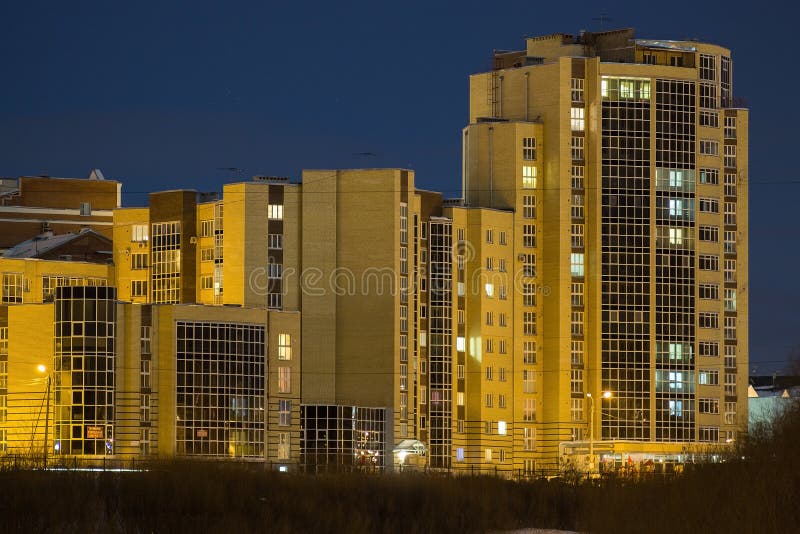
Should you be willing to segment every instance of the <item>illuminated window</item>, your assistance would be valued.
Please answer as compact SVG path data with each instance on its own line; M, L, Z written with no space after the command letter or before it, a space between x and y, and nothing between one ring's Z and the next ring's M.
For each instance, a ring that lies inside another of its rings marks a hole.
M283 205L279 204L268 204L268 220L283 220Z
M572 107L570 111L570 123L572 131L584 131L585 127L585 120L584 111L585 111L583 107Z
M525 189L531 189L536 188L537 184L537 168L533 166L526 165L522 167L522 187Z
M580 277L584 276L584 253L571 253L570 257L571 259L571 275Z
M147 242L149 234L148 231L148 225L142 224L135 224L131 226L131 242Z
M523 421L528 422L532 422L536 421L536 398L525 398L523 401Z
M507 431L507 426L505 421L500 420L497 422L498 434L499 435L506 435Z
M535 428L531 427L523 427L523 450L528 451L535 451Z
M536 364L537 358L536 341L523 341L523 364Z
M291 334L280 333L282 334L278 334L278 360L291 360L292 356L291 338Z
M698 374L698 383L702 385L706 385L719 386L719 370L705 370L701 369Z

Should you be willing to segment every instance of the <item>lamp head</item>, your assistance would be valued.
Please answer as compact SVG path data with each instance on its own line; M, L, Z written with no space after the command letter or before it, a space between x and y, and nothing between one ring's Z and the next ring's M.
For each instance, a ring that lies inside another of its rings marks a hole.
M613 395L611 391L604 391L602 394L603 398L608 399L612 397Z
M37 364L37 370L38 372L43 374L47 371L47 367L43 364L39 364L38 366Z

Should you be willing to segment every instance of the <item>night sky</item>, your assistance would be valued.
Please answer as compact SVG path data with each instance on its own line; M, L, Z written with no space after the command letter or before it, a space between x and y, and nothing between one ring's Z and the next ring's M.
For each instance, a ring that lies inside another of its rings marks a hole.
M177 187L219 191L223 183L260 174L299 177L302 168L404 167L416 170L418 186L457 196L460 192L460 131L468 120L468 74L489 70L492 49L521 49L524 36L601 30L600 14L608 15L603 28L636 27L638 37L662 39L694 38L731 47L734 64L734 95L744 97L750 110L751 368L761 375L785 368L800 346L800 285L794 271L800 262L798 209L794 200L800 191L796 160L798 113L797 27L800 9L796 3L782 2L779 10L768 3L720 2L617 2L605 9L594 2L377 2L176 2L45 2L8 0L0 5L0 176L47 174L64 177L85 177L93 166L102 169L108 179L122 180L125 205L144 205L148 191ZM219 168L242 168L241 177Z

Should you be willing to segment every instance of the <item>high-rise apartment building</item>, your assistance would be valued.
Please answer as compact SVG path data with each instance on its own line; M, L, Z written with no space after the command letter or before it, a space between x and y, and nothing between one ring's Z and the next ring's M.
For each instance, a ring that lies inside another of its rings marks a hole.
M628 29L575 36L558 34L527 39L524 51L496 53L493 71L472 76L470 84L470 124L464 131L464 201L469 205L513 210L515 221L514 257L523 262L535 257L534 285L545 290L531 310L515 303L515 326L521 314L534 313L538 318L539 357L528 369L541 374L541 407L537 421L543 461L555 459L557 444L594 438L600 453L682 451L687 443L725 443L734 440L745 422L748 350L747 241L747 113L733 97L731 51L719 46L697 42L641 40ZM593 408L595 428L587 428ZM516 334L527 340L524 328Z
M188 191L153 192L148 208L115 209L113 215L113 266L68 267L84 276L58 276L58 262L2 262L4 307L0 307L0 363L4 338L33 355L16 332L32 313L55 321L54 362L85 362L91 344L91 362L115 360L114 389L90 395L107 403L86 408L88 390L72 387L73 401L60 396L59 443L78 454L99 455L97 434L114 432L113 454L233 456L314 463L389 465L392 446L407 438L423 441L431 468L521 474L562 467L566 459L582 470L593 459L610 468L626 462L675 461L731 443L746 426L747 313L747 113L733 97L731 52L710 43L636 40L631 29L574 36L559 34L527 39L525 50L495 54L494 69L470 79L470 123L463 131L463 198L449 200L415 187L414 172L402 169L306 170L300 184L269 176L224 186L221 198ZM107 309L105 322L116 326L115 353L108 349L110 341L77 336L67 299L83 310Z

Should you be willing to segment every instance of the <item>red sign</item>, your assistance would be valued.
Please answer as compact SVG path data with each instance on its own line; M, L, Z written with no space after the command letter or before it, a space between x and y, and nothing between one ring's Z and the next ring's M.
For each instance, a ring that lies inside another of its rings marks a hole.
M198 429L196 432L196 437L203 438L207 438L208 436L208 431L205 429Z
M104 439L104 428L101 426L86 426L86 439Z

